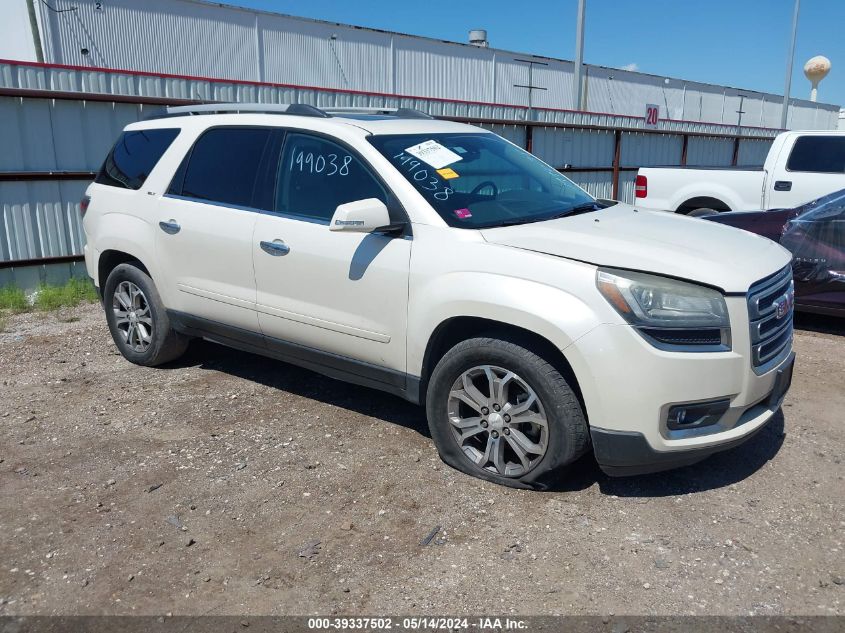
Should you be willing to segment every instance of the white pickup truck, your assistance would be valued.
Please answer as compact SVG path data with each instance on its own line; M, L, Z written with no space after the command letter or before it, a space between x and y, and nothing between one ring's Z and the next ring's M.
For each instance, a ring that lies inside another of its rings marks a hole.
M774 140L762 168L681 167L645 167L638 170L635 192L637 207L697 215L703 215L718 211L754 210L793 207L845 187L845 131L794 131L781 133Z

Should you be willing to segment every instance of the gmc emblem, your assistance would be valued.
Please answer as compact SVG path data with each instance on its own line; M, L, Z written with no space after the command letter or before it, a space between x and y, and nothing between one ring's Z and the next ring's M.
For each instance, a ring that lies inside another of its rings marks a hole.
M772 305L776 310L776 319L780 320L791 312L794 302L794 290L790 289L787 293L775 300Z

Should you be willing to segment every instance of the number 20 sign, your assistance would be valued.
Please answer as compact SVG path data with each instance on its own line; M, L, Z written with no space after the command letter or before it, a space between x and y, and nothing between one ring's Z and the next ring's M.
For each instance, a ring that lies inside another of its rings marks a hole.
M659 119L659 106L654 104L646 104L645 123L645 127L657 127Z

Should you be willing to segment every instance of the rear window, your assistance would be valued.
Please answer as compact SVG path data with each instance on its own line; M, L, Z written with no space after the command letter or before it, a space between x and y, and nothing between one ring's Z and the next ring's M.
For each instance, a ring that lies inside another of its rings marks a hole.
M147 130L127 131L122 134L108 155L95 181L100 184L136 190L140 188L161 157L179 133L180 129L149 129Z
M787 169L790 171L845 174L845 137L839 136L804 136L797 139L787 162Z
M270 144L271 130L263 128L233 127L210 129L201 136L176 174L168 192L200 200L244 207L258 207L263 206L254 200L263 154Z

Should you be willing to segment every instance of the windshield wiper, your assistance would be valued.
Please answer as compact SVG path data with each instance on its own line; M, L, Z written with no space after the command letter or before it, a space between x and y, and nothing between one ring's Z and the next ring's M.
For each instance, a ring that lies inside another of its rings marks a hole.
M577 205L547 219L556 219L599 210L607 207L596 201L589 202Z
M596 200L592 202L585 203L569 208L562 212L551 216L544 216L524 218L515 218L503 220L492 225L478 228L495 228L541 222L594 211L607 208Z

